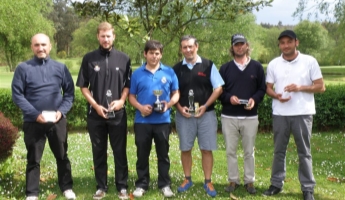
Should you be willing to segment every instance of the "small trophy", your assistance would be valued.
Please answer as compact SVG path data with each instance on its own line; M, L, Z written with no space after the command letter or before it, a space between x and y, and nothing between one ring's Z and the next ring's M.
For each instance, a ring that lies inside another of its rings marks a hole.
M188 94L189 106L188 112L193 116L195 115L195 111L194 98L194 93L192 89L190 89Z
M159 100L159 96L163 95L162 94L162 90L153 90L154 95L158 98L157 99L155 103L154 104L154 111L161 112L163 111L164 107L163 108L163 103Z
M110 105L112 101L112 94L111 90L107 90L106 95L106 100L108 105L108 109L107 114L106 113L107 118L115 118L115 114L113 110L111 110Z

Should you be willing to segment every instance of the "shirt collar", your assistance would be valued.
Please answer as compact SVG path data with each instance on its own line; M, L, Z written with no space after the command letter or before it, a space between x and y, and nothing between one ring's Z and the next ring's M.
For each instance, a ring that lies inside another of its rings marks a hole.
M186 65L190 70L198 63L202 63L202 60L200 56L198 55L197 54L197 59L195 63L194 64L186 62L185 58L183 59L182 64L182 65Z
M291 61L287 60L283 58L283 54L280 55L282 56L280 56L283 61L286 62L292 63L297 62L300 56L300 51L297 51L298 53L297 57L293 60Z
M36 56L34 56L34 60L39 63L41 63L39 64L46 63L49 59L50 61L50 56L48 56L45 58L39 58Z
M146 66L147 62L144 62L141 66L140 68L144 71L146 70ZM162 69L164 65L160 62L160 64L158 70L162 70Z
M192 65L193 66L198 63L202 63L201 57L198 55L197 54L197 59L195 63L194 64L190 63L187 62L185 58L183 59L182 64L183 65Z
M247 66L251 60L250 56L249 58L248 56L247 62L243 65L239 63L238 63L234 60L235 65L241 70L244 70Z

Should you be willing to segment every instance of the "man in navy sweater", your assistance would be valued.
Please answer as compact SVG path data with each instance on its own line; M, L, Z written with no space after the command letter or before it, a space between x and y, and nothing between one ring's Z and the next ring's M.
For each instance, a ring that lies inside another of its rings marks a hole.
M227 161L228 167L228 178L229 184L224 190L228 192L232 192L240 186L240 178L237 159L237 148L239 139L242 138L242 143L244 154L244 185L247 191L251 194L257 193L254 186L255 177L254 146L259 122L257 113L258 105L263 99L266 89L264 70L260 63L250 58L250 47L245 37L241 34L234 34L231 39L230 53L235 59L223 65L222 65L219 72L225 83L223 86L223 92L219 98L222 104L221 120L222 124L222 130L226 146Z
M75 199L76 197L72 189L73 184L71 172L71 165L67 155L67 128L66 114L71 109L74 98L74 84L71 75L66 66L51 59L49 55L51 48L50 40L48 36L40 33L33 36L31 42L31 48L35 56L30 60L19 64L15 71L12 83L12 97L15 104L22 110L24 123L23 126L24 136L24 140L27 151L26 182L26 200L37 200L39 193L40 169L40 163L47 138L50 147L55 157L57 165L59 187L66 199Z

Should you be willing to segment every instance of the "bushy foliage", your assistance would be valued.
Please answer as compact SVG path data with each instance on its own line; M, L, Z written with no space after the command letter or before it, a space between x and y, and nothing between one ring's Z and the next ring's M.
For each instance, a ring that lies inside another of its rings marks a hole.
M65 59L67 57L67 53L64 51L60 51L57 53L57 57L61 59Z
M19 138L18 128L15 127L8 118L7 119L1 111L0 113L0 162L4 161L5 160L9 157L10 157L12 153L13 147L17 139L18 138Z
M327 85L325 94L315 94L316 114L313 119L313 128L316 130L343 130L345 127L344 120L345 122L345 87L341 85ZM67 115L68 121L68 130L86 129L87 102L79 90L76 90L74 103L71 110ZM0 105L2 105L2 111L6 116L10 118L13 124L19 128L22 124L22 114L18 107L15 106L11 97L11 91L8 89L0 89ZM272 99L266 95L262 103L260 103L258 111L259 119L259 129L262 131L270 131L272 127ZM132 130L134 122L135 108L126 101L126 105L128 124L128 129ZM221 120L220 120L222 105L217 101L215 106L216 114L218 118L218 127L221 131ZM174 106L171 116L172 127L175 128L175 109Z

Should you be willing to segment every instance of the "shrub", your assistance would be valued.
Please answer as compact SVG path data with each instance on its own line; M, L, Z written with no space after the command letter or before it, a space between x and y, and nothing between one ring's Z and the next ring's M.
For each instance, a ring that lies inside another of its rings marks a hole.
M16 141L19 137L18 129L14 126L13 125L9 119L5 117L3 113L0 112L0 162L4 161L5 160L12 155L12 153L13 147Z
M61 51L57 53L57 57L61 59L65 59L67 56L66 52L65 51Z
M313 119L313 129L321 131L339 130L343 130L345 126L344 122L345 120L345 87L342 85L327 85L325 94L315 94L316 114ZM86 125L87 103L80 90L76 90L75 95L75 100L71 109L67 116L68 129L71 130L86 129ZM22 113L17 106L14 105L11 96L11 89L0 89L0 99L1 111L9 118L15 126L20 127L22 124ZM260 104L258 109L259 121L259 127L260 131L270 131L272 128L272 99L266 95L264 99ZM128 129L132 130L134 122L135 108L126 101L126 105L128 124ZM217 101L215 107L216 114L218 119L218 128L221 129L221 121L220 119L222 106L219 101ZM174 106L171 116L172 127L175 128L175 109Z

